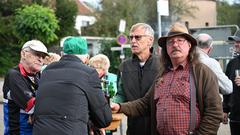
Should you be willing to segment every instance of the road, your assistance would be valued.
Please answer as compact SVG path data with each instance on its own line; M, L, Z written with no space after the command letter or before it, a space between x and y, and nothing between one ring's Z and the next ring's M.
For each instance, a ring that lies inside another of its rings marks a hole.
M3 81L4 80L0 79L0 103L1 101L0 106L0 135L3 135L3 112L2 97L2 87ZM122 129L121 127L122 130L120 130L120 126L117 130L117 132L114 132L113 135L121 135L125 135L126 131L127 123L126 117L124 117L121 125ZM221 124L220 129L219 127L218 135L230 135L229 125L225 125ZM121 133L120 131L122 131L122 134Z

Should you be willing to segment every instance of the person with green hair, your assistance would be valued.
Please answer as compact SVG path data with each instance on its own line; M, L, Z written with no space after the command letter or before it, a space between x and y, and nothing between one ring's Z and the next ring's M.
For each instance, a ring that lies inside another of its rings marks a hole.
M107 127L112 121L112 115L111 110L105 99L103 92L101 90L101 86L97 71L85 64L88 60L89 54L88 56L87 40L81 37L69 37L64 41L63 46L63 55L61 59L57 62L53 63L49 65L43 70L36 99L36 102L34 118L35 118L33 130L33 135L59 135L63 134L80 135L85 135L89 134L89 128L88 126L90 120L96 127L101 128Z

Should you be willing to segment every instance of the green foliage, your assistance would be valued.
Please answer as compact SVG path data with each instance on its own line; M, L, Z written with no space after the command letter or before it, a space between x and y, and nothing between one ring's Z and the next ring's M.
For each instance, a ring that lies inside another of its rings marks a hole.
M59 47L59 41L57 37L61 38L67 35L75 35L77 34L74 28L75 21L75 17L77 13L77 6L74 0L0 0L0 46L0 76L3 76L9 68L14 66L18 64L19 59L19 55L20 49L24 42L30 39L35 38L39 39L48 44L48 48L54 44ZM43 6L27 6L33 3L37 3ZM50 8L55 10L57 18L56 18L53 10L50 10ZM22 6L25 5L25 7Z
M102 10L96 12L94 15L96 18L97 22L91 26L89 27L84 28L83 32L83 35L92 36L101 36L114 37L118 35L119 34L118 29L120 19L125 19L127 23L126 24L126 32L124 33L128 34L129 32L130 27L134 24L140 22L144 22L150 24L155 30L157 27L157 22L158 18L157 13L157 1L155 0L121 0L105 0L101 2L102 6ZM194 11L198 10L198 8L197 7L192 5L191 2L187 1L179 0L171 0L169 4L170 6L170 14L169 19L171 20L170 22L179 20L182 15L194 17Z
M229 4L225 1L221 2L217 2L217 10L218 14L217 17L217 21L218 25L231 25L235 24L239 26L240 26L240 4L235 4L231 5Z
M1 0L0 3L0 8L1 6L0 11L1 15L4 17L13 15L15 12L15 11L16 8L20 8L23 4L29 4L29 2L21 0Z
M101 44L101 48L100 53L104 54L109 57L110 62L110 66L111 64L109 71L109 72L117 74L118 68L119 64L120 66L121 61L120 57L119 57L121 53L120 51L111 51L111 47L119 47L121 46L117 44L116 40L103 40ZM131 50L125 48L124 51L125 58L127 58L131 56Z
M125 19L127 23L126 26L126 33L128 33L128 31L133 24L139 22L146 22L147 18L148 9L146 7L144 3L144 0L120 0L122 1L116 0L106 0L102 1L102 10L96 12L94 16L96 17L97 22L91 26L87 27L83 30L82 35L95 36L99 36L114 37L118 35L119 34L118 29L119 23L121 19Z
M1 43L0 48L1 46L0 50L1 54L0 61L0 67L1 65L0 72L0 76L1 76L5 75L6 71L11 67L15 66L19 59L19 50L21 50L17 47L13 45L8 44L9 46L10 47L5 47L6 45L7 44L3 45ZM11 53L8 52L13 52Z
M75 25L75 21L78 10L78 8L75 0L56 0L56 15L59 21L59 24L60 28L57 32L57 35L62 38L63 37L69 36L72 35L77 35L77 31L74 27Z
M19 37L21 37L21 41L23 42L27 41L31 39L37 39L42 41L48 43L57 39L57 35L55 33L56 30L59 29L58 22L53 11L54 10L48 9L50 8L40 6L36 4L34 4L30 6L25 6L22 8L16 10L15 24L16 28L16 32Z
M22 5L23 4L27 4L27 2L25 2L17 0L5 1L7 0L1 0L0 3L0 47L0 77L4 75L9 68L12 67L18 63L19 57L19 50L20 48L18 43L19 39L17 37L14 32L14 25L13 23L14 17L12 16L15 11L16 8L20 8Z

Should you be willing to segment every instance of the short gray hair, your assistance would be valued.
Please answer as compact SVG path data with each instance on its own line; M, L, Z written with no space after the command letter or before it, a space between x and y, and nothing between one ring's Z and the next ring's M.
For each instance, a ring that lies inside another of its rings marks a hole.
M205 33L203 33L199 34L196 38L198 47L201 48L208 48L212 47L213 38L209 35Z
M138 28L141 28L145 30L145 34L149 35L153 37L154 37L154 32L153 28L149 25L145 23L137 23L133 25L130 30L130 33L134 31Z

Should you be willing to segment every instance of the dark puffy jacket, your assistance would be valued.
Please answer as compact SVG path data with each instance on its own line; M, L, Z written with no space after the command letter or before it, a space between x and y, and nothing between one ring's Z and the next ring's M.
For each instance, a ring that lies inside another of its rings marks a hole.
M101 87L97 72L93 69L83 64L80 59L75 56L71 55L67 55L62 57L60 61L55 63L50 64L43 72L42 77L39 83L39 87L36 98L36 103L34 117L35 119L33 131L33 135L88 135L88 129L87 125L90 119L96 127L101 128L105 127L109 125L112 119L111 110L104 97Z
M159 71L160 67L160 61L158 56L152 55L150 56L142 68L140 65L140 61L136 55L133 56L133 57L125 61L121 64L119 69L120 71L121 77L119 81L119 85L122 86L118 88L118 91L117 96L122 97L124 97L123 101L132 101L141 98L146 94L153 83L155 78L157 75ZM143 117L132 118L128 118L128 125L127 134L130 135L149 135L150 133L150 117L148 116L141 116ZM120 101L119 99L115 99L116 102Z

